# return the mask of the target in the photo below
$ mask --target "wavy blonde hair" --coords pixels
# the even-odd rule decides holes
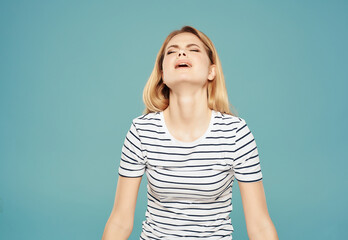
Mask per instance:
[[[192,33],[200,39],[204,45],[211,63],[216,65],[216,76],[212,81],[208,81],[207,91],[208,103],[209,108],[217,111],[235,116],[238,115],[231,112],[231,107],[235,113],[236,112],[234,107],[229,103],[228,96],[223,73],[221,63],[216,50],[212,42],[205,34],[190,26],[184,26],[179,30],[172,31],[167,37],[161,47],[157,55],[154,68],[143,90],[143,99],[145,106],[144,114],[166,110],[169,104],[169,96],[170,90],[164,83],[161,75],[163,59],[164,59],[165,49],[169,41],[175,36],[181,33]]]

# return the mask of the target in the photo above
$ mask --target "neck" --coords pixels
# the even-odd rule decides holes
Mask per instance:
[[[172,125],[187,132],[192,132],[203,125],[210,121],[211,111],[208,106],[207,95],[207,87],[192,91],[180,91],[180,93],[170,91],[169,106],[165,109],[164,113],[168,122]]]

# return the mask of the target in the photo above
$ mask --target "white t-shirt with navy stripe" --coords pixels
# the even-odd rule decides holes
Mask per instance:
[[[119,169],[119,175],[126,177],[141,177],[145,172],[147,177],[147,195],[148,199],[147,210],[145,214],[146,219],[142,224],[142,231],[140,239],[152,240],[161,239],[221,239],[225,240],[232,239],[233,227],[231,223],[230,215],[232,208],[232,185],[235,179],[241,182],[253,182],[262,180],[262,175],[258,152],[255,140],[244,119],[212,110],[211,118],[209,126],[205,133],[198,139],[192,142],[185,142],[179,141],[172,136],[165,125],[163,111],[145,114],[133,119],[131,126],[124,140]]]

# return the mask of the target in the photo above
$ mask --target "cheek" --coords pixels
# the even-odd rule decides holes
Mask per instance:
[[[162,74],[162,79],[165,80],[166,78],[167,73],[169,68],[168,67],[169,64],[167,59],[164,59],[162,63],[162,72],[161,76]]]
[[[200,59],[201,65],[200,63],[199,70],[200,70],[202,74],[207,75],[209,71],[210,63],[210,61],[204,58],[202,59]]]
[[[172,71],[172,66],[174,63],[173,59],[169,58],[171,57],[167,57],[163,59],[162,66],[162,76],[163,76],[167,75],[165,74]]]
[[[162,68],[165,69],[166,68],[168,64],[166,59],[164,59],[162,63]]]
[[[165,71],[169,68],[168,67],[169,63],[167,58],[165,58],[162,63],[162,70]]]

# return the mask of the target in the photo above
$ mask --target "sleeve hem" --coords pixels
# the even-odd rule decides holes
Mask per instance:
[[[264,179],[262,178],[260,178],[256,180],[251,180],[249,181],[245,180],[241,180],[237,179],[238,182],[249,183],[261,181]]]
[[[120,173],[119,174],[118,172],[119,176],[130,178],[136,178],[141,177],[144,175],[136,176],[126,176]]]

